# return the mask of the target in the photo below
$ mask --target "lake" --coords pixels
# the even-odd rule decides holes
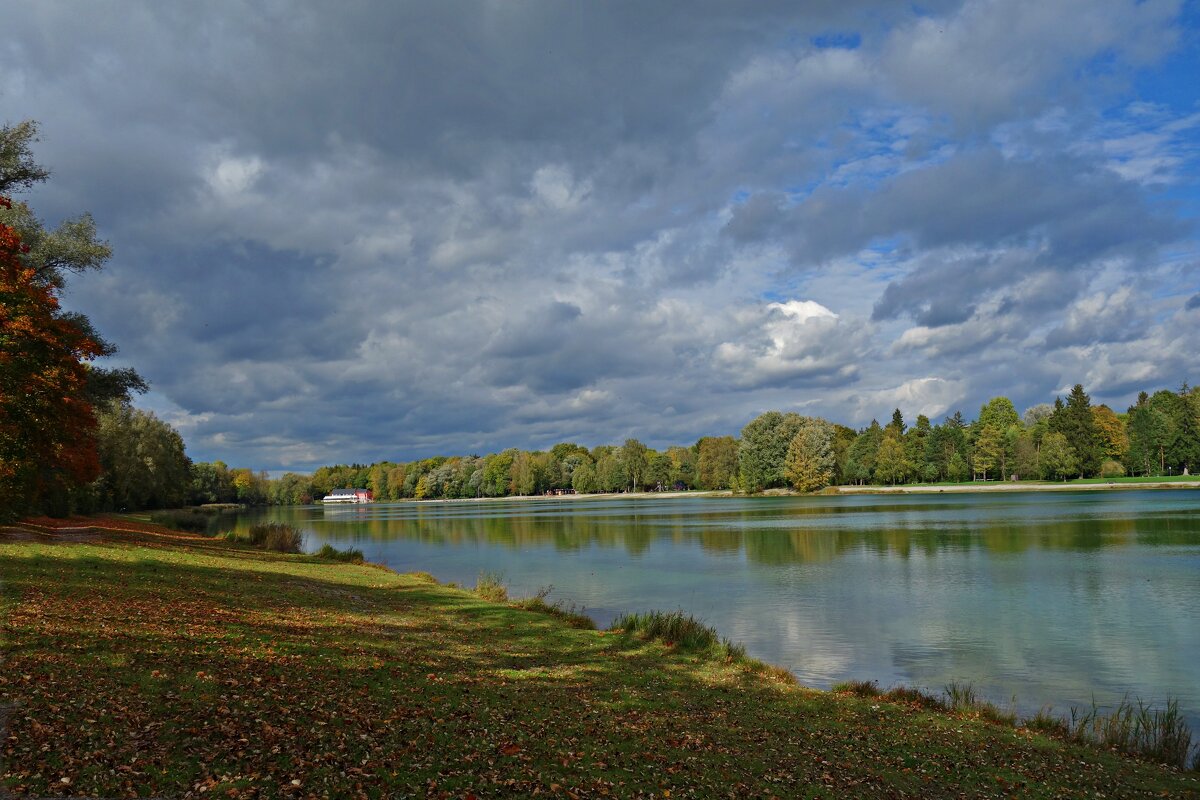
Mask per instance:
[[[259,509],[240,515],[239,527],[264,519],[287,521],[305,530],[305,549],[359,547],[368,560],[470,586],[482,572],[501,573],[513,597],[554,586],[550,599],[580,605],[603,627],[624,611],[684,609],[746,646],[751,655],[793,671],[802,683],[822,688],[851,678],[940,690],[950,682],[970,682],[984,697],[1029,715],[1048,703],[1058,711],[1116,703],[1127,693],[1155,703],[1176,696],[1195,731],[1200,729],[1200,490],[989,494],[548,499]]]

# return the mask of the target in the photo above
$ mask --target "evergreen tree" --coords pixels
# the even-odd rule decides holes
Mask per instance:
[[[1100,457],[1095,421],[1091,412],[1090,399],[1080,384],[1075,384],[1064,407],[1056,402],[1056,409],[1051,421],[1053,429],[1062,434],[1075,454],[1076,466],[1081,476],[1098,474]]]
[[[857,483],[866,483],[873,479],[878,451],[883,439],[883,430],[877,421],[873,419],[869,427],[861,432],[848,449],[846,472],[846,478]]]

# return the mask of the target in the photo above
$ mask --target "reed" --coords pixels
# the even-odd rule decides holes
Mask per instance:
[[[715,629],[681,610],[671,612],[653,611],[641,613],[629,613],[617,618],[610,626],[610,630],[619,630],[647,639],[659,640],[679,649],[706,653],[721,660],[732,661],[744,661],[746,656],[744,645],[721,638]]]
[[[347,563],[360,564],[364,563],[364,556],[361,550],[352,547],[344,550],[338,549],[327,543],[312,555],[317,558]]]
[[[1157,708],[1137,698],[1131,701],[1126,695],[1110,714],[1103,714],[1093,699],[1092,709],[1082,712],[1073,706],[1068,724],[1071,739],[1087,741],[1145,760],[1166,764],[1181,769],[1200,769],[1200,745],[1193,744],[1190,727],[1181,713],[1176,699],[1170,697],[1163,708]]]
[[[247,539],[251,545],[280,553],[300,553],[303,541],[303,535],[300,530],[286,523],[271,522],[257,524],[250,527],[247,535]]]
[[[221,509],[203,510],[194,508],[155,511],[150,514],[150,521],[173,530],[195,533],[207,536],[218,536],[232,528],[232,520],[228,515],[221,513]]]
[[[863,697],[879,697],[882,693],[876,681],[858,680],[851,680],[834,684],[831,688],[831,691],[839,693],[848,693]]]

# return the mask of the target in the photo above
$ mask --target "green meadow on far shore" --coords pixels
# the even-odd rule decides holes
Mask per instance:
[[[920,693],[854,686],[841,693],[804,689],[783,673],[745,658],[737,645],[699,631],[684,615],[634,615],[612,631],[587,630],[587,622],[538,598],[511,601],[498,583],[484,576],[478,593],[369,565],[259,550],[240,542],[177,532],[125,519],[81,519],[0,530],[5,669],[0,670],[0,701],[5,713],[0,788],[17,796],[517,797],[538,794],[563,797],[1198,796],[1200,773],[1151,763],[1073,740],[1049,718],[1022,725],[970,702],[970,687],[954,687],[954,711]]]
[[[945,491],[963,492],[1030,491],[1061,491],[1133,488],[1140,489],[1177,489],[1200,488],[1200,475],[1176,475],[1172,476],[1143,476],[1100,478],[1080,478],[1067,481],[975,481],[923,483],[889,485],[845,485],[832,487],[826,492],[843,494],[864,493],[891,493]]]

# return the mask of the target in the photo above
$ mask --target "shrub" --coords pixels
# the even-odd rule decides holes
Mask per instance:
[[[340,550],[326,543],[313,555],[317,558],[356,564],[361,564],[365,561],[361,550],[354,548],[348,548],[344,550]]]
[[[277,522],[254,524],[249,530],[248,537],[249,541],[252,545],[276,552],[285,553],[300,553],[303,537],[302,532],[289,524]]]
[[[503,575],[499,573],[480,572],[474,592],[479,597],[490,602],[506,602],[508,598],[507,589],[503,582]]]
[[[620,630],[630,634],[635,634],[645,639],[657,639],[680,649],[707,653],[722,660],[740,661],[745,659],[745,648],[740,643],[736,644],[720,637],[714,628],[706,625],[694,617],[679,611],[670,612],[654,611],[642,613],[629,613],[617,618],[610,626],[610,630]]]
[[[1105,460],[1101,466],[1099,475],[1103,478],[1116,478],[1125,476],[1125,469],[1122,464],[1114,460]]]

